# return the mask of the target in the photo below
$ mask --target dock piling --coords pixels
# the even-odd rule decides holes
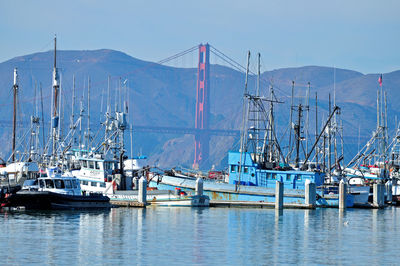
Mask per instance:
[[[275,209],[280,210],[284,209],[283,208],[283,192],[284,194],[283,187],[283,183],[279,181],[276,181],[275,199]]]
[[[310,182],[310,180],[306,180],[305,193],[305,204],[309,207],[313,207],[313,209],[316,205],[316,187],[315,183]]]
[[[390,180],[388,181],[387,181],[385,185],[386,191],[386,202],[391,203],[392,203],[392,181]]]
[[[374,185],[373,183],[373,203],[374,207],[378,207],[379,208],[383,207],[384,203],[384,186],[383,184],[379,184],[375,183]]]
[[[143,203],[146,204],[147,194],[147,182],[146,178],[142,176],[139,181],[138,201],[139,203]]]
[[[196,182],[195,191],[195,195],[200,196],[204,195],[203,194],[203,179],[201,178],[197,178]]]
[[[343,179],[342,179],[339,184],[339,209],[343,210],[346,209],[346,200],[347,188],[346,184]]]

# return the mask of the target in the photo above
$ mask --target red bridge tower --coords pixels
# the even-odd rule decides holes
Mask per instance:
[[[209,129],[210,100],[209,85],[209,61],[210,51],[209,44],[199,44],[199,53],[198,76],[197,80],[196,101],[196,106],[195,127],[196,131],[195,136],[195,155],[193,167],[198,168],[204,165],[205,161],[207,161],[209,156],[209,147],[210,137],[208,129]]]

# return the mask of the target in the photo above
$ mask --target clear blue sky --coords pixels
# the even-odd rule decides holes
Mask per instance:
[[[56,1],[52,0],[22,1],[16,0],[10,1],[0,0],[0,63],[16,56],[52,49],[52,36],[57,33],[60,49],[77,50],[87,50],[108,48],[122,51],[134,57],[150,61],[157,61],[202,42],[208,42],[244,65],[246,51],[261,52],[263,60],[263,70],[308,65],[334,66],[356,70],[365,73],[384,73],[400,69],[400,1],[396,0],[337,0],[333,1],[321,0],[259,0],[204,0],[198,1],[184,0],[180,1],[168,0],[129,0],[125,1],[85,0]]]

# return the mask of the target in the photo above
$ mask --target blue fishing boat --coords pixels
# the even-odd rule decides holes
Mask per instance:
[[[247,91],[247,71],[243,101],[243,123],[239,151],[231,151],[228,155],[228,178],[223,182],[205,180],[203,191],[212,200],[259,202],[271,203],[275,202],[276,185],[278,181],[283,185],[283,202],[287,205],[299,205],[310,207],[306,198],[311,183],[314,190],[312,205],[325,206],[339,206],[338,186],[324,186],[325,173],[320,171],[317,167],[312,169],[306,162],[313,149],[307,155],[305,161],[300,168],[299,153],[301,139],[301,114],[302,106],[299,104],[299,118],[297,124],[293,125],[296,155],[293,166],[289,166],[287,158],[283,154],[275,130],[274,104],[281,103],[274,94],[274,88],[270,86],[270,95],[267,97],[259,95],[259,90],[253,95]],[[173,189],[178,188],[190,192],[195,191],[195,178],[184,175],[175,175],[170,172],[150,175],[149,185],[161,189]],[[352,207],[354,203],[353,195],[349,194],[346,198],[346,207]],[[334,107],[322,132],[339,107]]]
[[[218,201],[258,202],[275,203],[275,197],[276,181],[282,182],[284,188],[283,199],[285,205],[292,206],[306,206],[305,196],[307,183],[315,184],[316,188],[316,206],[327,207],[338,207],[338,190],[323,186],[325,177],[325,173],[314,171],[303,171],[291,169],[263,169],[258,163],[254,162],[250,153],[245,153],[243,162],[240,165],[240,152],[230,151],[228,155],[229,175],[226,182],[217,182],[213,180],[204,179],[203,192],[205,195],[209,196],[211,200]],[[170,175],[165,175],[153,174],[150,178],[149,186],[158,188],[171,190],[177,188],[181,189],[189,193],[194,193],[195,189],[196,178],[187,176],[180,175],[172,176],[170,171]],[[346,203],[347,207],[352,207],[354,203],[354,197],[350,193],[346,198]]]

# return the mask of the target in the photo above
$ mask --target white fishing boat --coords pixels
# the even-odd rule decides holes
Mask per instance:
[[[109,198],[100,194],[92,193],[93,194],[82,193],[79,182],[75,177],[69,174],[62,174],[62,171],[56,167],[51,168],[47,168],[45,173],[40,173],[40,177],[33,182],[29,180],[25,183],[22,190],[8,196],[5,200],[3,207],[23,207],[26,209],[82,209],[105,208],[110,208]]]

